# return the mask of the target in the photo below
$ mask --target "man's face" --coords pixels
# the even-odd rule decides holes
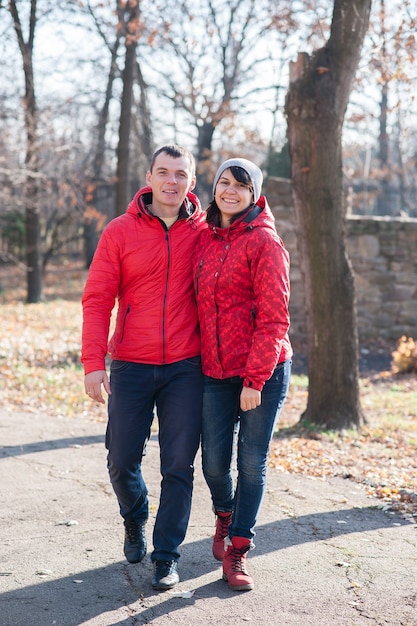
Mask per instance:
[[[176,215],[188,192],[194,188],[196,181],[190,170],[190,164],[188,158],[184,157],[175,158],[162,151],[156,158],[152,170],[147,172],[146,178],[148,185],[152,187],[153,195],[152,207],[155,214],[162,217],[170,217]]]

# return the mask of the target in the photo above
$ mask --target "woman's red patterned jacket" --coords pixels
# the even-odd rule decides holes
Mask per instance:
[[[204,375],[220,379],[238,376],[243,378],[245,386],[260,390],[271,375],[277,364],[292,357],[292,348],[288,337],[289,323],[289,256],[275,229],[274,219],[265,197],[261,196],[256,205],[239,218],[228,228],[221,228],[211,225],[201,233],[193,258],[194,278],[202,341],[202,362]]]

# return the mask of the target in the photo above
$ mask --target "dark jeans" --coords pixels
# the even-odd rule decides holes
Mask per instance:
[[[203,472],[211,493],[214,508],[219,511],[233,512],[229,536],[238,536],[252,539],[255,535],[254,528],[265,490],[267,463],[270,442],[273,434],[274,428],[288,391],[291,368],[291,360],[278,365],[272,376],[265,384],[261,394],[261,406],[249,411],[240,411],[239,403],[243,380],[237,377],[221,380],[204,376],[202,439],[202,450]],[[235,442],[237,446],[237,480],[235,489],[233,477],[233,455]]]
[[[108,450],[108,468],[111,482],[119,503],[121,516],[126,520],[133,519],[144,523],[148,517],[148,491],[142,475],[142,460],[151,430],[155,406],[159,424],[160,468],[162,479],[159,506],[154,527],[152,560],[177,560],[179,556],[178,548],[185,538],[191,507],[195,456],[199,446],[201,431],[202,379],[200,357],[196,357],[171,364],[156,366],[120,361],[112,361],[110,380],[112,393],[109,397],[109,417],[106,435],[106,446]]]

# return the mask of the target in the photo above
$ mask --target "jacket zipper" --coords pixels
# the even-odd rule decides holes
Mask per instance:
[[[166,305],[168,289],[168,284],[170,269],[170,249],[169,232],[170,231],[166,230],[166,235],[165,235],[167,246],[168,258],[166,276],[165,290],[163,303],[162,318],[162,361],[165,365],[166,354],[165,345],[165,317]]]
[[[199,292],[199,282],[201,271],[202,268],[204,263],[204,259],[202,259],[199,264],[198,268],[198,272],[196,274],[196,283],[195,288],[196,296],[198,296]]]

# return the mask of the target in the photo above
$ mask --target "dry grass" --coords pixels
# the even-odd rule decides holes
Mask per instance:
[[[322,479],[331,476],[341,476],[365,484],[371,497],[375,497],[381,505],[398,511],[405,516],[417,516],[417,378],[415,374],[399,375],[389,371],[381,371],[360,379],[361,399],[367,421],[366,426],[360,430],[341,432],[324,432],[311,427],[301,427],[298,423],[307,401],[307,377],[293,374],[291,388],[271,450],[270,465],[278,470],[307,475]],[[0,333],[0,405],[13,409],[68,416],[81,415],[88,419],[106,421],[106,409],[87,398],[84,392],[82,369],[79,362],[81,322],[81,308],[80,299],[86,273],[82,267],[69,265],[48,271],[45,281],[46,303],[24,305],[25,279],[24,273],[0,266],[0,301],[2,311]]]

